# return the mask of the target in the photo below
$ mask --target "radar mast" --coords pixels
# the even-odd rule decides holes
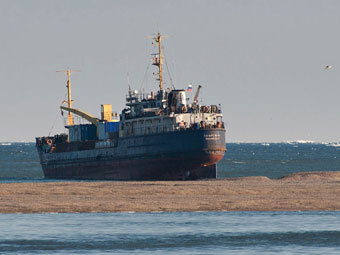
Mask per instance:
[[[158,46],[158,53],[152,54],[154,55],[153,59],[152,57],[153,63],[151,63],[159,68],[158,76],[157,80],[159,80],[159,87],[161,92],[163,89],[163,71],[162,67],[163,63],[162,48],[162,47],[161,43],[164,38],[169,37],[168,35],[164,35],[162,36],[158,31],[157,35],[155,35],[148,38],[152,38],[156,43],[157,48]]]

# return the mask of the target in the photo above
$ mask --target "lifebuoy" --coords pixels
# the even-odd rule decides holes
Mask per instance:
[[[52,145],[52,141],[53,140],[49,139],[45,142],[50,146]]]

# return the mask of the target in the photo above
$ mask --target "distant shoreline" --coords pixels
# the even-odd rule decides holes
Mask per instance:
[[[292,174],[279,179],[271,179],[262,176],[193,181],[145,181],[135,182],[131,181],[77,182],[18,183],[0,183],[0,213],[79,213],[102,212],[156,212],[163,211],[167,212],[186,211],[300,211],[323,210],[340,210],[340,172],[303,172]]]

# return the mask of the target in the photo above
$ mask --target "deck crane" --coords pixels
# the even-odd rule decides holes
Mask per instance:
[[[67,70],[57,71],[58,72],[64,72],[66,73],[68,78],[67,83],[67,89],[68,99],[67,101],[63,101],[63,103],[68,103],[68,107],[62,106],[60,106],[60,109],[63,110],[68,111],[68,120],[67,125],[70,126],[74,125],[74,121],[72,115],[72,113],[81,117],[85,119],[96,126],[97,127],[98,127],[98,124],[100,121],[101,120],[93,116],[92,115],[78,109],[72,108],[72,105],[73,101],[71,98],[71,82],[70,80],[71,72],[79,72],[79,70],[70,70],[68,67]],[[97,133],[98,133],[98,129],[97,129]]]
[[[195,95],[193,101],[193,105],[197,105],[198,103],[198,98],[201,87],[202,88],[201,84],[200,86],[199,84]]]
[[[60,106],[60,109],[63,110],[71,112],[85,119],[91,123],[97,126],[100,120],[92,115],[82,111],[78,109],[66,107],[64,106]]]

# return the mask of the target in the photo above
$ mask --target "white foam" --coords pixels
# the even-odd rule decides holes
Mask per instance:
[[[5,146],[9,146],[13,144],[11,143],[0,143],[0,145]]]
[[[296,140],[294,141],[288,141],[284,143],[291,144],[320,144],[316,142],[311,140]]]
[[[335,147],[340,147],[340,143],[328,143],[325,145]]]
[[[238,164],[246,164],[246,162],[238,161],[234,161],[231,163]]]

